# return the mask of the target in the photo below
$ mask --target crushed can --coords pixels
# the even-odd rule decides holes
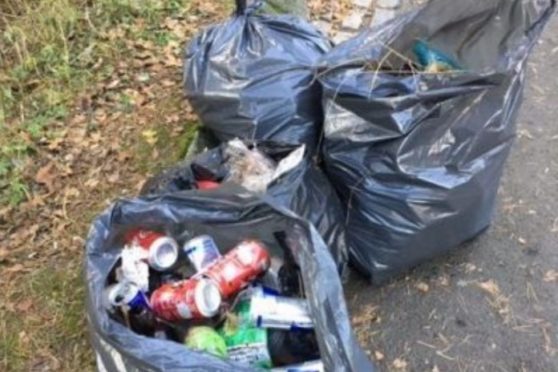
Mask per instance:
[[[262,242],[252,240],[248,240],[240,243],[219,260],[209,267],[203,272],[203,276],[208,278],[216,283],[223,298],[229,298],[237,293],[248,285],[261,274],[267,270],[270,264],[270,256]]]
[[[300,364],[288,366],[277,368],[272,368],[271,371],[274,372],[326,372],[322,361],[320,360],[312,361]]]
[[[109,310],[116,307],[127,307],[131,312],[138,313],[150,309],[149,301],[146,295],[141,291],[137,285],[127,282],[121,282],[108,286],[105,290],[105,294],[106,306]]]
[[[212,281],[202,278],[194,278],[171,284],[166,284],[155,290],[151,296],[151,307],[156,316],[171,322],[186,319],[204,319],[213,317],[218,313],[222,300],[218,287]]]
[[[158,271],[165,271],[170,269],[178,260],[179,251],[177,242],[172,238],[160,233],[147,230],[137,229],[129,232],[125,237],[127,244],[138,246],[145,251],[146,259],[150,267]]]
[[[309,310],[307,302],[303,299],[284,297],[269,293],[260,287],[254,289],[251,299],[250,313],[250,317],[252,324],[258,327],[266,328],[283,329],[287,330],[292,329],[313,329],[314,325]]]
[[[197,272],[199,273],[222,257],[216,244],[213,238],[207,235],[202,235],[190,240],[184,244],[183,251],[188,258],[189,262],[193,265]]]

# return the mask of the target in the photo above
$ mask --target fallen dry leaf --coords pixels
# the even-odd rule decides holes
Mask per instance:
[[[450,282],[449,276],[445,275],[443,275],[438,278],[438,282],[440,285],[445,287],[449,286]]]
[[[482,289],[486,292],[495,297],[500,295],[500,291],[499,287],[495,281],[491,279],[484,282],[482,282],[478,283],[478,287]]]
[[[79,197],[80,195],[81,194],[79,189],[75,187],[69,187],[65,189],[64,193],[66,196],[67,197]]]
[[[423,282],[420,282],[415,285],[416,289],[423,293],[427,293],[429,290],[429,285],[427,283]]]
[[[546,272],[543,279],[544,282],[554,282],[558,281],[558,271],[554,270],[550,270]]]
[[[64,139],[63,137],[59,137],[49,141],[47,148],[52,151],[58,151],[64,141]]]
[[[466,273],[470,273],[476,271],[477,269],[477,268],[474,264],[470,263],[468,263],[465,265],[465,269]]]
[[[383,353],[379,351],[375,351],[374,354],[375,360],[379,362],[383,360],[384,360],[385,357]]]
[[[25,269],[23,265],[18,263],[11,267],[4,269],[4,273],[18,273],[24,271]]]
[[[0,248],[0,262],[4,261],[8,256],[10,252],[8,249],[4,248]]]
[[[111,90],[117,88],[120,84],[120,79],[116,79],[106,85],[105,87],[107,90]]]
[[[171,87],[177,85],[177,83],[169,79],[165,79],[161,81],[161,85],[168,88],[169,87]]]
[[[377,307],[375,306],[367,306],[367,308],[361,311],[360,314],[353,316],[352,320],[353,326],[357,327],[358,326],[371,323],[378,320]]]
[[[512,315],[509,300],[506,296],[502,295],[500,289],[498,285],[494,280],[491,279],[484,282],[477,283],[478,287],[490,295],[491,299],[489,303],[497,312],[502,318],[505,324],[510,322],[512,319]]]
[[[33,305],[33,301],[31,299],[27,299],[27,300],[22,301],[17,304],[16,307],[20,312],[28,312]]]
[[[83,184],[88,188],[93,189],[99,185],[100,181],[98,179],[92,178],[88,180]]]
[[[117,183],[120,179],[120,175],[117,171],[117,173],[112,174],[107,177],[107,181],[112,184],[113,184]]]
[[[156,144],[158,139],[157,137],[157,133],[155,130],[149,129],[141,132],[142,137],[144,138],[146,142],[152,146]]]
[[[54,190],[53,183],[56,177],[55,170],[55,166],[53,162],[49,162],[48,164],[40,168],[37,172],[35,176],[35,181],[40,184],[42,184],[46,186],[49,192],[51,192]]]
[[[127,151],[122,151],[124,152],[119,152],[117,158],[120,163],[124,162],[132,158],[132,154],[131,153]]]
[[[398,358],[394,360],[392,364],[394,368],[399,369],[406,369],[407,367],[407,362],[404,360],[400,358]]]

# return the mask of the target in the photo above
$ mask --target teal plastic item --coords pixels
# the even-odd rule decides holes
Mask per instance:
[[[431,46],[426,41],[419,40],[414,44],[413,51],[420,66],[422,66],[425,70],[435,72],[457,70],[463,70],[463,68],[452,58],[443,52]]]

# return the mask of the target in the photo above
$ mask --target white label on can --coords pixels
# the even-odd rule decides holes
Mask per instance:
[[[221,257],[220,253],[213,239],[208,236],[202,236],[191,240],[184,245],[184,250],[193,266],[195,267],[198,272],[204,269]]]
[[[289,329],[293,327],[313,329],[313,322],[308,309],[308,306],[305,300],[263,294],[253,296],[251,301],[250,316],[255,326],[266,328],[272,328]]]

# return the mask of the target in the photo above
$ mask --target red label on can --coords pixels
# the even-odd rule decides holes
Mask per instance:
[[[221,294],[224,298],[228,298],[237,293],[269,268],[269,255],[263,244],[257,241],[243,241],[230,251],[221,259],[209,267],[203,274],[215,282],[219,288]]]
[[[186,280],[172,284],[166,284],[155,290],[151,297],[152,309],[157,316],[168,321],[175,321],[183,319],[198,319],[203,317],[198,310],[195,299],[195,289],[199,281],[195,280]]]
[[[215,315],[221,303],[220,297],[214,284],[204,279],[190,279],[171,284],[166,284],[155,290],[151,297],[151,306],[156,316],[169,321],[175,321],[183,319],[202,319]],[[202,289],[212,285],[217,296],[209,296],[203,297],[207,292]],[[210,312],[204,314],[203,309]]]
[[[129,232],[125,235],[125,239],[127,244],[135,244],[140,246],[149,252],[151,246],[156,240],[160,238],[165,237],[165,235],[157,232],[146,230],[136,229]]]

